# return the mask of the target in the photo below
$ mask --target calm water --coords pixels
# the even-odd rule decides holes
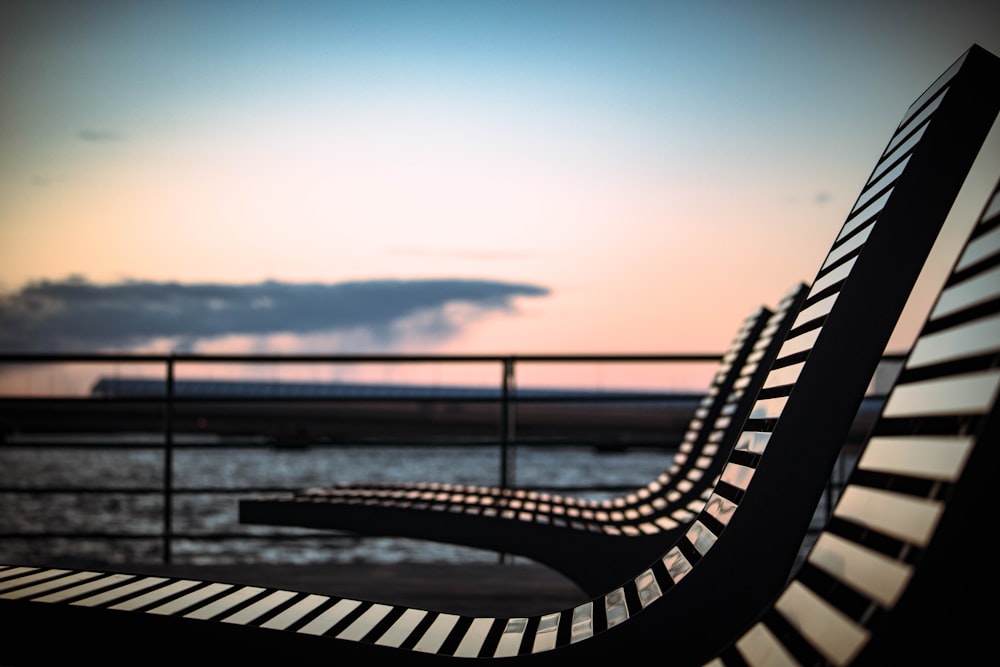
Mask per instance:
[[[0,533],[74,532],[159,534],[163,526],[163,499],[159,493],[125,493],[130,488],[160,489],[163,482],[163,453],[155,449],[134,449],[115,446],[83,449],[1,445],[0,450],[0,489],[103,487],[123,491],[97,494],[62,493],[41,495],[14,491],[0,492]],[[437,481],[497,485],[501,460],[497,448],[450,445],[436,447],[377,446],[294,449],[210,447],[180,448],[174,452],[174,489],[218,489],[300,488],[356,481]],[[239,538],[200,540],[177,537],[173,544],[173,562],[205,564],[255,563],[396,562],[405,560],[426,562],[497,561],[495,553],[412,540],[331,536],[328,532],[243,525],[238,522],[238,499],[258,494],[232,491],[175,495],[172,505],[174,534],[241,533]],[[670,465],[672,453],[643,450],[603,453],[589,447],[550,448],[519,446],[511,460],[517,485],[535,487],[608,486],[640,487]],[[161,539],[0,539],[0,561],[91,563],[159,562],[162,556]],[[264,537],[276,533],[305,537],[279,541]],[[575,495],[599,498],[602,494],[571,491]]]

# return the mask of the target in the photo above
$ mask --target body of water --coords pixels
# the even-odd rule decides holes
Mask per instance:
[[[327,531],[243,525],[238,520],[238,499],[261,495],[251,489],[295,489],[359,481],[423,481],[498,485],[501,465],[498,447],[450,445],[436,446],[347,446],[288,449],[265,447],[242,448],[217,445],[178,447],[173,454],[172,529],[176,536],[171,544],[172,562],[193,564],[288,563],[497,562],[496,553],[415,540],[337,535]],[[119,446],[59,447],[9,443],[0,446],[0,534],[16,537],[0,537],[0,562],[57,562],[66,564],[160,562],[163,552],[162,532],[164,509],[164,456],[161,449]],[[673,452],[637,449],[606,453],[590,447],[518,446],[510,459],[516,485],[542,489],[582,487],[639,488],[670,466]],[[572,495],[600,498],[621,493],[571,490]],[[105,539],[105,534],[143,534],[148,537]],[[62,535],[43,538],[29,536],[44,532]],[[105,489],[101,492],[76,493],[74,489]],[[57,493],[36,493],[41,488],[58,489]],[[68,537],[68,533],[84,533],[84,537]]]

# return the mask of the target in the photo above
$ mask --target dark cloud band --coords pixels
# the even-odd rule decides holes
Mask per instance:
[[[274,281],[237,285],[131,281],[101,286],[76,277],[61,281],[33,282],[12,295],[0,296],[0,349],[11,351],[79,351],[127,349],[165,338],[185,340],[187,344],[232,335],[263,336],[277,334],[307,335],[328,332],[366,330],[378,341],[401,335],[394,327],[418,314],[426,324],[419,335],[442,339],[454,334],[457,324],[448,318],[447,307],[458,302],[482,311],[511,311],[514,298],[546,296],[549,290],[539,286],[483,280],[442,279],[436,280],[380,280],[334,283],[297,284]]]

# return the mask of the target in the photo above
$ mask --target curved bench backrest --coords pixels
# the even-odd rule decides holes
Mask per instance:
[[[1000,182],[945,285],[907,360],[829,521],[794,578],[773,605],[713,665],[817,664],[870,665],[978,662],[991,643],[984,587],[996,586],[996,560],[991,541],[985,538],[996,522],[991,493],[996,480],[996,449],[1000,439]]]

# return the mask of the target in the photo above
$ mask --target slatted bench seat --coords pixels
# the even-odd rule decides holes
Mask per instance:
[[[247,523],[262,523],[351,530],[360,533],[417,537],[523,556],[555,569],[579,585],[586,593],[596,595],[652,560],[679,536],[704,505],[769,368],[808,290],[802,283],[790,291],[773,312],[761,306],[745,319],[687,431],[674,464],[645,487],[612,501],[601,502],[508,489],[454,485],[349,486],[310,490],[290,497],[260,498],[240,502],[240,521]],[[580,552],[589,556],[581,561]]]
[[[977,611],[959,606],[966,592],[953,585],[993,582],[991,553],[966,532],[992,525],[983,497],[994,468],[991,448],[997,443],[1000,370],[996,323],[1000,314],[1000,252],[995,197],[967,244],[908,360],[828,526],[800,570],[791,570],[816,503],[852,421],[840,408],[844,393],[861,396],[944,216],[1000,107],[1000,60],[975,46],[923,95],[908,112],[836,240],[769,375],[709,501],[675,545],[619,585],[575,607],[537,615],[505,618],[472,617],[346,598],[222,583],[93,571],[54,570],[22,564],[0,565],[0,617],[3,621],[2,659],[12,664],[53,661],[161,664],[214,660],[314,664],[354,658],[386,659],[395,664],[443,663],[498,656],[537,664],[618,659],[636,650],[636,642],[655,642],[654,655],[680,665],[766,663],[894,664],[879,659],[899,651],[908,620],[920,620],[921,644],[952,649],[951,636],[935,633],[935,621],[975,648],[988,647],[972,622]],[[962,618],[927,618],[934,600],[945,600]],[[888,181],[881,180],[885,160],[907,166]]]

